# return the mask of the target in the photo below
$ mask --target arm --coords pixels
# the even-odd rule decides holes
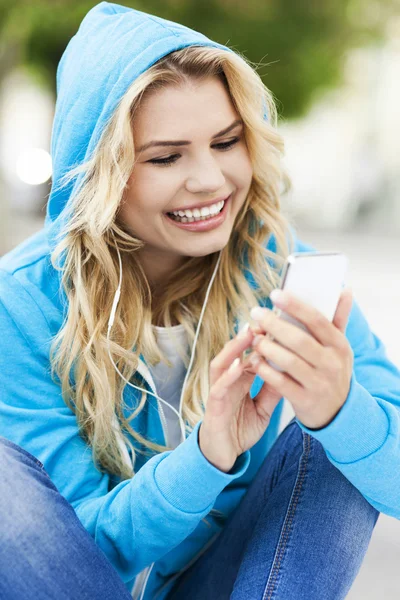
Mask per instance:
[[[132,479],[120,482],[110,491],[110,476],[97,470],[93,461],[91,450],[80,436],[75,416],[62,399],[60,386],[50,377],[49,351],[51,339],[50,329],[45,324],[43,313],[22,285],[12,275],[1,273],[0,285],[0,434],[26,449],[40,460],[59,491],[72,505],[78,517],[126,583],[145,567],[157,560],[185,539],[208,513],[224,487],[246,471],[250,458],[249,452],[242,454],[229,474],[223,473],[208,462],[199,449],[197,435],[200,421],[188,438],[174,450],[156,455],[147,461]]]
[[[346,336],[354,352],[354,366],[350,389],[346,402],[333,420],[326,427],[316,430],[310,430],[298,421],[300,427],[321,442],[329,459],[362,494],[371,505],[381,512],[400,519],[400,370],[388,359],[383,343],[371,330],[358,304],[354,301],[346,332]],[[296,251],[311,251],[315,249],[298,241]]]

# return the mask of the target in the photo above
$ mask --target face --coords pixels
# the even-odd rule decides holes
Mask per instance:
[[[238,124],[224,133],[234,122],[240,119],[222,82],[217,78],[211,78],[201,82],[192,82],[180,87],[169,86],[153,92],[144,98],[135,116],[133,130],[136,160],[121,208],[120,216],[129,230],[146,244],[138,254],[149,281],[156,285],[166,281],[171,273],[190,257],[200,257],[220,251],[228,243],[236,217],[244,203],[250,188],[252,177],[252,168],[244,136],[244,125]],[[217,217],[218,225],[211,229],[194,231],[178,226],[177,222],[168,217],[167,213],[183,208],[198,208],[229,196],[221,214]],[[156,142],[169,142],[162,145]]]

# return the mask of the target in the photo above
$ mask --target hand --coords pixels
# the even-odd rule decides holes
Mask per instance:
[[[236,357],[240,360],[244,351],[250,348],[255,333],[260,333],[263,329],[255,327],[253,332],[250,327],[243,338],[237,336],[225,344],[224,349],[210,362],[210,391],[203,420],[199,430],[199,445],[202,452],[209,462],[224,472],[230,472],[238,456],[251,447],[261,438],[269,424],[271,415],[281,396],[266,383],[261,390],[252,400],[249,392],[255,377],[255,368],[250,364],[251,354],[232,371],[228,369]]]
[[[352,305],[352,292],[348,288],[343,291],[332,323],[316,309],[288,292],[283,292],[282,297],[286,299],[285,303],[274,301],[275,305],[305,325],[309,333],[292,324],[281,319],[269,309],[261,309],[262,317],[256,321],[275,341],[264,336],[262,340],[254,345],[261,358],[270,360],[285,371],[281,373],[262,360],[257,366],[256,372],[270,387],[289,401],[299,421],[310,429],[319,429],[328,425],[336,416],[347,399],[349,391],[354,362],[352,349],[345,335],[346,328]]]

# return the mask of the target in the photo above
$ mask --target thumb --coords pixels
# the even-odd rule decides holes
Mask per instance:
[[[257,395],[253,399],[254,404],[258,415],[266,420],[270,420],[270,419],[275,408],[281,399],[281,394],[272,388],[265,382]]]
[[[349,317],[351,312],[353,300],[353,294],[351,288],[346,288],[342,291],[336,311],[334,316],[333,323],[342,333],[345,333]]]

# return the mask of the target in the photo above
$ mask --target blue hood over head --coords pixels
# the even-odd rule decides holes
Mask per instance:
[[[66,217],[65,208],[82,178],[82,173],[66,186],[60,189],[60,179],[72,168],[90,158],[106,126],[124,95],[135,79],[165,55],[188,46],[211,46],[234,52],[229,48],[211,40],[204,35],[180,24],[130,8],[102,1],[86,14],[77,32],[70,40],[59,63],[57,71],[57,100],[52,132],[51,153],[53,164],[53,183],[47,207],[46,222],[51,250],[55,245],[55,239]]]

